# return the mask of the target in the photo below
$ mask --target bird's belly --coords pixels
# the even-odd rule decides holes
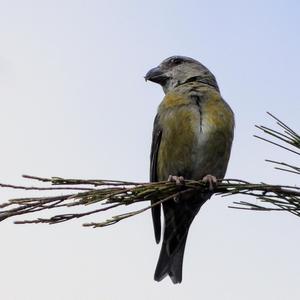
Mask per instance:
[[[183,176],[187,179],[202,179],[205,175],[210,174],[220,178],[224,176],[229,156],[227,153],[230,152],[230,147],[226,141],[226,133],[224,128],[212,127],[211,120],[204,118],[200,119],[200,114],[198,108],[183,108],[170,112],[165,115],[163,134],[158,155],[158,174],[159,180],[165,180],[171,175]]]

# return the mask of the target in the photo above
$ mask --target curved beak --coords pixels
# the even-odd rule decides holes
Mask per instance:
[[[161,70],[159,66],[154,68],[153,68],[147,72],[147,73],[144,78],[145,78],[146,82],[148,80],[153,82],[156,83],[161,84],[161,85],[165,83],[168,78]]]

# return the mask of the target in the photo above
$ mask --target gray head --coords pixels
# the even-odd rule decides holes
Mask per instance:
[[[182,56],[172,56],[162,61],[160,65],[152,69],[146,74],[145,79],[159,84],[161,85],[165,93],[166,93],[178,86],[188,82],[197,81],[210,85],[219,90],[216,80],[214,76],[206,67],[196,60],[188,57]]]

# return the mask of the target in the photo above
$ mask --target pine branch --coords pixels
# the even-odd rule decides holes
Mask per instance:
[[[270,137],[275,138],[276,142],[273,140],[259,136],[253,135],[257,138],[272,144],[297,155],[300,155],[300,136],[286,124],[270,113],[268,111],[267,114],[273,118],[281,131],[275,130],[261,125],[256,127],[266,134]],[[238,208],[247,209],[253,209],[258,206],[261,210],[286,210],[300,217],[299,212],[300,211],[293,209],[297,206],[299,206],[299,197],[295,197],[291,195],[287,197],[287,196],[283,194],[277,194],[277,196],[270,196],[265,195],[261,197],[258,197],[262,203],[269,203],[278,208],[272,208],[263,206],[259,206],[253,204],[249,202],[241,202],[235,203],[242,206]],[[275,169],[295,174],[300,176],[300,167],[289,164],[288,163],[271,160],[266,160],[266,161],[276,165]],[[281,198],[281,202],[277,201]],[[294,188],[299,189],[298,186]]]
[[[53,224],[60,223],[110,210],[120,206],[128,206],[132,204],[152,200],[156,200],[156,204],[145,206],[147,207],[137,210],[132,210],[126,213],[113,216],[106,221],[100,222],[84,223],[83,226],[102,227],[114,224],[120,221],[144,212],[154,206],[162,203],[166,201],[174,201],[174,199],[178,199],[185,194],[192,194],[209,192],[209,187],[203,181],[198,181],[186,180],[181,187],[172,182],[142,183],[108,180],[91,180],[69,179],[56,177],[50,178],[46,178],[24,175],[25,178],[37,180],[43,182],[50,183],[56,187],[47,187],[41,188],[37,187],[17,186],[9,185],[9,187],[26,190],[30,189],[43,190],[52,190],[59,187],[67,190],[75,188],[85,190],[75,193],[58,196],[40,197],[35,197],[12,199],[0,206],[0,221],[10,218],[40,211],[59,209],[64,209],[71,210],[75,206],[86,207],[97,203],[97,208],[80,213],[73,212],[60,214],[55,214],[48,218],[37,218],[30,220],[15,221],[16,224],[42,223]],[[263,183],[259,184],[255,184],[235,179],[226,179],[218,183],[214,191],[215,194],[227,196],[230,195],[242,194],[256,197],[260,199],[264,202],[273,204],[276,208],[268,208],[246,202],[234,203],[237,205],[248,205],[247,209],[258,210],[287,210],[296,215],[300,215],[300,188],[291,186],[286,186],[272,185]],[[81,184],[90,187],[79,187]],[[99,205],[104,206],[99,209]],[[234,206],[236,209],[240,206]]]
[[[13,199],[0,204],[0,222],[6,219],[43,211],[60,211],[47,218],[36,217],[30,220],[15,221],[16,224],[42,223],[51,224],[56,224],[100,213],[106,211],[111,211],[120,206],[128,206],[138,203],[155,200],[155,203],[138,210],[131,210],[122,214],[115,214],[107,220],[100,222],[83,223],[84,226],[94,227],[103,227],[115,224],[123,220],[144,212],[155,206],[167,201],[188,201],[188,197],[182,197],[186,194],[193,195],[193,194],[211,192],[208,185],[201,181],[185,180],[183,185],[177,185],[172,182],[140,183],[124,181],[95,179],[68,179],[57,177],[47,178],[27,175],[23,175],[24,178],[50,185],[45,187],[24,186],[0,183],[0,187],[23,190],[50,191],[65,191],[67,194],[41,197],[32,197]],[[294,186],[275,185],[263,183],[254,184],[243,180],[235,179],[225,179],[217,183],[213,193],[224,196],[243,195],[254,197],[259,200],[255,203],[243,201],[233,203],[232,208],[262,211],[286,211],[300,217],[300,187]],[[276,142],[267,138],[256,136],[258,138],[299,155],[300,143],[300,136],[279,119],[268,113],[276,122],[281,131],[276,130],[263,126],[257,126],[261,131],[276,140]],[[266,160],[276,165],[276,169],[300,175],[300,168],[287,163],[270,160]],[[88,211],[78,213],[71,210],[79,205],[83,209]]]

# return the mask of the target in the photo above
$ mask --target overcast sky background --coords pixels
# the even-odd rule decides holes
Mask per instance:
[[[265,113],[270,111],[299,132],[300,92],[299,88],[300,52],[300,5],[298,1],[101,1],[65,0],[61,1],[0,0],[0,125],[1,131],[0,166],[0,183],[33,184],[21,178],[21,174],[86,178],[125,179],[144,182],[148,180],[150,147],[153,118],[164,94],[158,85],[144,82],[143,75],[169,55],[179,54],[193,57],[207,66],[216,76],[223,96],[235,112],[236,120],[235,138],[227,177],[259,182],[299,184],[299,177],[277,172],[263,159],[268,158],[299,164],[299,158],[253,138],[255,124],[275,125]],[[106,217],[101,215],[56,226],[39,225],[17,226],[10,219],[0,224],[1,245],[0,250],[0,299],[15,300],[173,299],[240,300],[256,299],[289,300],[299,299],[300,291],[299,279],[300,219],[285,213],[258,213],[233,210],[226,207],[234,201],[246,199],[239,196],[226,198],[214,197],[203,206],[191,228],[185,255],[182,285],[174,286],[168,278],[159,283],[153,281],[153,275],[160,248],[155,243],[149,212],[108,228],[94,230],[81,227],[81,223],[88,220],[99,221]],[[34,194],[2,189],[0,193],[2,202],[9,198]]]

